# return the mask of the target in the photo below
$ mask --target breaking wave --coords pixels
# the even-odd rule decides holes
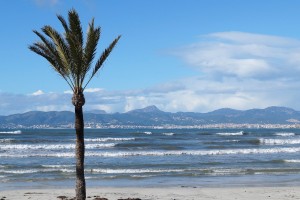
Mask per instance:
[[[242,131],[238,131],[240,132],[224,132],[216,133],[217,135],[224,136],[240,136],[244,135],[244,132]]]
[[[21,150],[32,150],[41,149],[50,150],[69,149],[73,149],[75,148],[75,144],[64,144],[48,145],[46,144],[42,145],[38,145],[20,144],[15,144],[13,145],[0,145],[0,150],[14,150],[12,149]],[[90,149],[107,148],[113,147],[117,144],[113,143],[108,143],[106,144],[86,144],[85,147],[86,149]]]
[[[161,134],[168,136],[172,136],[176,134],[172,132],[168,133],[163,133]]]
[[[110,138],[89,138],[85,139],[85,141],[90,142],[100,142],[115,141],[128,141],[135,140],[135,138],[112,138],[108,137]]]
[[[18,130],[14,131],[0,131],[0,134],[20,134],[23,132],[21,130]]]
[[[275,135],[280,136],[287,137],[291,136],[295,136],[295,133],[285,132],[277,132],[279,133],[275,133]]]
[[[261,144],[270,145],[279,145],[294,144],[300,144],[300,139],[268,139],[260,138],[259,140]]]
[[[260,149],[262,148],[256,149],[236,149],[214,150],[189,150],[183,151],[179,150],[171,151],[139,151],[117,152],[90,152],[88,151],[84,154],[88,157],[119,157],[142,156],[178,156],[182,155],[201,156],[205,156],[209,155],[213,156],[224,155],[249,154],[265,154],[288,153],[296,153],[300,152],[300,147],[296,147],[292,148],[272,148]],[[75,156],[74,152],[68,152],[66,153],[55,153],[33,154],[35,153],[29,154],[12,154],[0,153],[0,157],[73,157]]]

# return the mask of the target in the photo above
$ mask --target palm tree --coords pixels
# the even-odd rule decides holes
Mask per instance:
[[[84,155],[85,151],[84,140],[84,125],[83,112],[82,108],[85,103],[84,90],[91,80],[99,70],[106,59],[110,54],[117,43],[121,36],[118,36],[102,53],[95,64],[92,63],[96,53],[96,48],[101,34],[100,27],[94,27],[94,20],[93,18],[89,24],[85,43],[84,40],[81,24],[78,13],[73,9],[68,12],[68,22],[60,15],[57,16],[65,31],[63,35],[50,26],[44,26],[41,33],[35,30],[33,32],[42,40],[29,46],[29,49],[46,59],[60,76],[66,81],[73,91],[72,103],[75,108],[76,150],[76,200],[82,200],[86,199],[86,189],[84,173]]]

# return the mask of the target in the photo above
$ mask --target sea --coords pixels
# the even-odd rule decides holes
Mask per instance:
[[[87,187],[162,187],[169,186],[192,187],[223,187],[246,186],[300,186],[300,129],[246,129],[242,130],[234,129],[85,129],[85,174]],[[24,130],[0,130],[0,190],[15,189],[61,187],[75,187],[75,131],[70,129],[26,129]]]

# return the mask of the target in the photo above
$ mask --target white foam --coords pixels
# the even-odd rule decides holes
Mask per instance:
[[[244,132],[242,131],[238,131],[240,132],[226,132],[216,133],[217,135],[226,136],[240,136],[244,134]]]
[[[222,175],[227,175],[236,174],[234,175],[241,174],[239,175],[245,174],[245,170],[243,169],[215,169],[213,170],[211,175],[217,176]]]
[[[145,131],[144,133],[148,135],[151,135],[153,133],[149,131]]]
[[[300,163],[300,160],[294,160],[296,159],[292,160],[284,160],[284,162],[291,163]]]
[[[176,133],[169,132],[171,133],[161,133],[164,135],[168,136],[172,136]]]
[[[23,174],[36,173],[41,172],[41,170],[31,169],[29,170],[0,170],[1,173],[16,174]]]
[[[9,143],[13,141],[14,141],[14,139],[8,138],[6,139],[0,139],[0,143]]]
[[[42,165],[42,167],[49,168],[64,168],[71,167],[75,167],[75,165]]]
[[[0,145],[0,150],[14,150],[12,149],[21,150],[32,150],[41,149],[50,150],[69,149],[73,149],[75,148],[75,144],[64,144],[46,145],[48,144],[40,145],[18,144],[14,144],[10,145]],[[115,146],[117,144],[113,143],[109,143],[105,144],[86,144],[85,147],[87,149],[91,149],[106,148],[110,148]]]
[[[89,138],[85,139],[85,141],[90,142],[100,142],[115,141],[126,141],[135,140],[135,138],[113,138],[107,137],[109,138]]]
[[[291,136],[295,136],[295,133],[285,132],[277,132],[279,133],[275,133],[275,135],[280,136],[287,137]]]
[[[23,132],[20,130],[16,130],[18,131],[0,131],[0,134],[20,134]]]
[[[300,144],[300,139],[268,139],[260,138],[259,140],[261,144],[272,145],[279,145],[294,144]]]
[[[92,169],[92,172],[107,174],[135,174],[152,173],[160,173],[177,172],[182,172],[186,170],[182,169]]]
[[[73,169],[67,169],[63,168],[58,171],[60,171],[66,173],[74,173],[77,171]]]
[[[265,154],[288,153],[300,153],[300,147],[294,147],[292,148],[270,148],[260,149],[262,148],[256,149],[234,149],[212,150],[189,150],[181,151],[177,150],[171,151],[139,151],[117,152],[91,152],[87,151],[85,154],[86,157],[118,157],[141,156],[177,156],[184,155],[201,156],[205,156],[209,155],[213,156],[222,155],[248,154]],[[75,152],[68,152],[66,153],[59,153],[29,154],[14,154],[0,153],[0,157],[75,157]]]

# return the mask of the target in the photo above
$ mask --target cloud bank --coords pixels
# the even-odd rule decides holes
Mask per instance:
[[[154,104],[164,111],[174,112],[181,111],[204,112],[226,107],[238,109],[264,108],[270,106],[285,106],[300,110],[298,102],[300,90],[300,67],[300,40],[282,37],[240,32],[220,32],[200,36],[199,41],[173,50],[170,54],[184,62],[186,66],[195,69],[194,76],[138,90],[114,91],[108,91],[102,88],[90,88],[85,91],[86,101],[85,110],[104,110],[108,112],[124,112]],[[0,93],[0,115],[4,115],[32,110],[48,111],[53,110],[74,110],[71,101],[71,91],[66,91],[62,93],[48,93],[37,89],[37,91],[27,95]]]

